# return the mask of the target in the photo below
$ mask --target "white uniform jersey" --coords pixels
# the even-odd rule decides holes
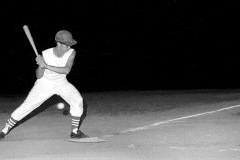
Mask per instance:
[[[33,87],[25,100],[11,115],[13,119],[19,121],[27,115],[37,108],[45,101],[53,95],[55,94],[61,96],[70,106],[70,114],[75,117],[81,117],[81,116],[83,112],[83,100],[80,93],[78,91],[72,84],[67,81],[66,74],[60,74],[47,69],[45,69],[44,74],[44,76],[36,81]],[[60,58],[55,56],[53,52],[53,48],[49,48],[51,49],[44,50],[42,54],[46,63],[47,64],[53,66],[60,67],[64,67],[68,61],[69,57],[73,51],[73,49],[71,49],[67,52],[61,57]]]
[[[65,67],[68,60],[70,56],[73,51],[73,49],[71,49],[65,53],[62,57],[57,57],[53,52],[53,48],[49,48],[51,49],[44,50],[42,53],[44,59],[46,64],[51,66],[60,67]],[[65,80],[66,80],[66,74],[60,74],[55,72],[48,69],[45,69],[44,73],[43,78],[45,78],[49,80],[52,80],[56,82],[61,82]]]

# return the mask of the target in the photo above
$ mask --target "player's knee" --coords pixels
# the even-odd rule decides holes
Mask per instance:
[[[75,97],[72,105],[75,105],[73,106],[77,107],[83,108],[83,99],[80,95]]]
[[[69,107],[72,107],[70,109],[70,113],[72,116],[81,117],[83,113],[83,99],[81,96],[77,98],[76,103]]]
[[[76,104],[79,108],[83,108],[83,99],[80,95],[77,99],[77,104]]]
[[[70,109],[70,112],[71,116],[77,117],[81,117],[83,113],[83,111],[79,106],[78,108]]]

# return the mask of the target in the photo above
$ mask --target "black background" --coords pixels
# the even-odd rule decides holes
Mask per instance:
[[[2,31],[1,36],[2,40],[1,65],[1,94],[8,94],[27,93],[31,88],[36,80],[35,75],[36,65],[34,52],[23,30],[23,25],[28,25],[39,52],[55,45],[54,36],[61,29],[69,30],[78,43],[74,48],[77,53],[74,66],[68,77],[69,81],[75,85],[82,92],[124,90],[158,90],[181,89],[236,89],[240,87],[239,68],[239,2],[226,0],[218,1],[195,1],[191,0],[181,1],[175,0],[155,1],[151,0],[133,1],[122,1],[118,0],[104,1],[79,0],[75,1],[54,1],[33,0],[25,2],[12,0],[1,3],[3,11],[2,18]]]

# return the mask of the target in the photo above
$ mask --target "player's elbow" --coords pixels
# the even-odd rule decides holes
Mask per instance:
[[[43,77],[43,73],[36,72],[36,78],[39,79]]]
[[[43,69],[39,67],[38,67],[36,71],[36,78],[39,79],[43,77],[44,73],[44,69]]]
[[[68,74],[70,73],[71,69],[72,68],[67,66],[66,69],[65,73]]]
[[[43,75],[36,75],[36,78],[39,79],[43,77]]]

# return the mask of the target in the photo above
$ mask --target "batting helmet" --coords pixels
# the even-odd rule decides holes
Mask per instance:
[[[77,41],[73,39],[72,35],[69,31],[63,30],[60,31],[56,34],[55,39],[56,41],[67,45],[70,46],[74,45],[78,42]]]

